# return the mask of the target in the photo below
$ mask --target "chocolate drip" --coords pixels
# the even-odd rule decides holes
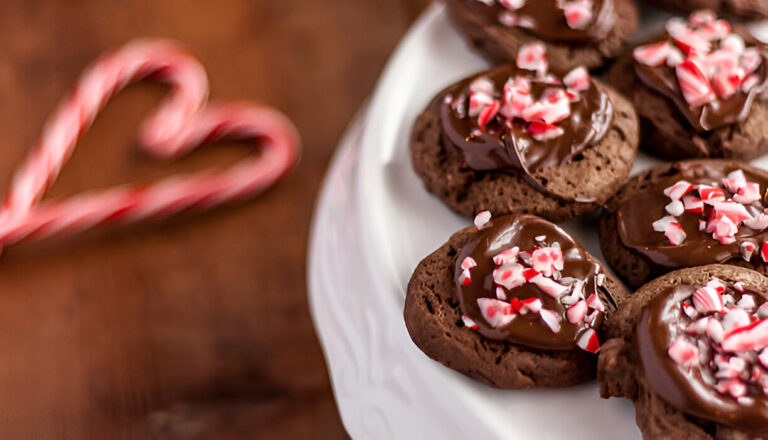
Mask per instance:
[[[539,191],[560,200],[569,202],[573,200],[549,191],[533,174],[546,169],[567,163],[603,138],[613,121],[613,106],[607,94],[598,84],[592,81],[589,89],[581,93],[579,101],[571,103],[571,115],[556,125],[565,131],[561,136],[541,142],[534,140],[527,130],[526,121],[498,118],[484,127],[480,127],[476,118],[469,117],[466,113],[465,104],[470,83],[478,77],[487,77],[493,82],[497,90],[502,90],[508,78],[519,76],[533,76],[532,72],[519,69],[511,65],[503,65],[460,81],[440,93],[436,101],[440,106],[443,139],[446,144],[453,145],[461,150],[469,167],[478,171],[501,170],[513,170],[519,172],[528,183]],[[545,89],[561,87],[532,80],[532,93],[535,100]]]
[[[694,321],[682,312],[681,303],[693,293],[699,286],[678,286],[669,288],[654,298],[643,311],[642,317],[637,326],[637,345],[646,380],[655,393],[677,409],[689,415],[723,425],[755,435],[768,435],[768,403],[762,390],[750,386],[749,397],[754,399],[752,403],[740,404],[729,395],[718,393],[714,387],[706,382],[701,367],[683,367],[674,362],[668,354],[668,347],[678,336],[685,334],[685,328]],[[765,302],[764,296],[746,290],[744,294],[753,294],[757,307]],[[738,302],[742,294],[730,288],[729,292]]]
[[[561,330],[556,334],[542,322],[539,314],[531,313],[517,316],[512,322],[501,328],[493,328],[484,319],[477,302],[478,298],[496,298],[493,276],[494,267],[493,257],[505,250],[518,246],[521,251],[543,245],[534,238],[545,235],[545,243],[560,243],[564,258],[563,277],[570,277],[585,281],[585,298],[597,293],[597,275],[600,268],[598,264],[589,261],[585,251],[561,228],[540,218],[532,216],[507,216],[494,220],[469,240],[459,254],[456,266],[456,290],[462,313],[477,322],[479,333],[489,339],[505,341],[537,349],[556,350],[568,350],[577,349],[576,340],[586,328],[584,324],[571,324],[567,319],[565,306],[530,282],[507,291],[508,298],[540,298],[544,308],[554,312],[561,317]],[[472,270],[472,282],[467,286],[463,286],[459,279],[462,272],[461,263],[467,257],[471,257],[478,263]],[[599,314],[594,327],[599,328],[604,315]]]
[[[512,11],[495,1],[492,6],[478,0],[464,0],[465,5],[488,24],[495,23],[500,23],[500,18],[503,14],[512,13],[519,17],[525,17],[531,20],[532,27],[525,27],[525,29],[547,41],[570,43],[582,43],[599,42],[607,36],[613,27],[617,18],[614,4],[614,0],[595,0],[593,7],[593,17],[586,29],[574,29],[568,26],[563,10],[557,6],[557,0],[530,0],[518,10]]]
[[[662,191],[680,180],[685,180],[693,184],[713,184],[718,185],[729,172],[742,169],[748,181],[759,183],[762,192],[768,188],[768,177],[762,174],[756,174],[736,165],[716,162],[676,163],[670,177],[660,179],[622,204],[616,212],[619,236],[623,245],[642,255],[650,264],[659,268],[672,269],[718,263],[724,263],[733,259],[741,258],[740,244],[746,241],[753,243],[757,250],[768,237],[768,232],[752,230],[744,225],[740,227],[734,243],[725,245],[713,238],[711,234],[699,230],[699,214],[686,212],[677,218],[687,236],[682,244],[675,246],[671,245],[663,233],[654,231],[652,223],[666,215],[665,206],[671,201]],[[759,206],[759,211],[763,213],[763,205],[756,201]],[[752,258],[760,258],[756,254]]]

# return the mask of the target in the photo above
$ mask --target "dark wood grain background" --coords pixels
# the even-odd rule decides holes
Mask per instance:
[[[302,165],[277,187],[252,202],[211,213],[72,239],[9,247],[0,260],[0,438],[336,438],[345,436],[332,396],[326,368],[308,311],[305,272],[306,245],[313,205],[326,165],[345,126],[370,91],[387,57],[426,1],[308,0],[12,0],[0,2],[0,187],[4,188],[38,134],[43,121],[88,62],[104,50],[139,36],[172,37],[186,43],[209,68],[213,100],[252,99],[275,105],[295,121],[304,139]],[[162,164],[139,152],[134,141],[137,124],[164,95],[162,86],[141,83],[114,98],[81,143],[48,197],[57,197],[120,183],[148,181],[177,172],[230,161],[249,151],[241,145],[221,145],[173,164]]]

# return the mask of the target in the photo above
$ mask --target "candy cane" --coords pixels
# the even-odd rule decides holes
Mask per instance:
[[[295,127],[281,114],[268,108],[246,103],[238,103],[206,107],[208,88],[205,70],[196,59],[175,43],[156,40],[139,40],[101,58],[86,70],[69,96],[65,98],[45,125],[41,139],[15,176],[0,214],[0,247],[27,238],[42,238],[52,235],[79,232],[110,222],[135,222],[154,217],[167,216],[186,209],[207,209],[228,201],[253,195],[270,186],[291,169],[299,155],[299,142]],[[62,200],[38,203],[71,155],[79,138],[90,126],[109,98],[130,84],[150,76],[156,77],[172,86],[170,98],[141,125],[140,142],[150,153],[163,158],[177,157],[205,144],[222,138],[261,141],[261,152],[226,168],[170,177],[145,187],[125,186],[85,193]]]

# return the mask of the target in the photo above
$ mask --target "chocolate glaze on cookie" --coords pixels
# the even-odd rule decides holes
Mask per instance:
[[[445,141],[463,151],[467,164],[477,171],[511,169],[520,170],[524,167],[533,172],[542,170],[566,163],[586,148],[602,139],[612,122],[612,103],[603,89],[590,79],[590,88],[582,93],[581,100],[571,103],[571,115],[557,124],[564,130],[564,134],[556,138],[537,142],[526,129],[528,124],[519,119],[510,120],[503,118],[497,118],[484,127],[479,126],[477,118],[467,117],[465,103],[468,98],[470,84],[479,77],[488,77],[500,91],[507,80],[519,76],[532,76],[530,71],[519,69],[511,65],[504,65],[468,78],[442,91],[441,120]],[[534,99],[539,99],[543,92],[556,86],[532,77],[532,94]]]
[[[671,201],[664,193],[664,189],[680,180],[684,180],[694,185],[701,184],[717,186],[729,173],[739,169],[743,171],[747,181],[759,183],[761,195],[768,189],[768,176],[754,172],[747,167],[740,168],[731,162],[703,161],[690,163],[682,162],[675,164],[673,178],[660,180],[625,201],[616,211],[617,227],[621,243],[641,255],[653,266],[660,268],[671,269],[726,262],[743,257],[742,246],[746,243],[750,243],[754,246],[753,251],[761,249],[762,244],[768,237],[768,230],[755,230],[745,226],[739,228],[733,243],[724,244],[714,238],[712,234],[700,229],[701,214],[686,211],[677,218],[687,237],[681,244],[671,245],[663,233],[655,232],[652,225],[656,220],[665,215],[665,206]],[[753,203],[757,213],[762,213],[766,203],[762,200]],[[704,215],[713,208],[709,205],[704,205]],[[752,258],[758,258],[757,251]]]
[[[700,285],[681,285],[668,287],[649,302],[642,312],[642,316],[637,325],[637,348],[646,380],[653,392],[677,409],[686,414],[756,435],[768,435],[768,402],[766,398],[763,376],[768,373],[756,357],[760,350],[745,350],[735,353],[721,349],[725,344],[715,343],[705,335],[712,329],[694,329],[702,319],[711,319],[717,322],[728,322],[730,313],[742,314],[749,324],[746,310],[753,312],[766,302],[764,297],[758,293],[724,284],[715,279],[715,284],[726,288],[721,294],[711,289],[712,298],[721,301],[718,305],[723,310],[715,316],[726,316],[722,320],[708,317],[699,313],[701,303],[694,308],[689,299],[705,293],[707,287]],[[676,342],[681,340],[679,353],[686,355],[685,361],[679,359],[675,360],[670,353]],[[726,328],[725,339],[737,332],[763,322],[756,321],[751,325],[735,329],[728,333]],[[729,304],[722,308],[722,297],[729,297]],[[749,300],[745,308],[738,307],[742,299]],[[724,366],[713,372],[712,365]],[[730,388],[731,382],[739,388]],[[691,312],[684,312],[686,305]],[[715,356],[722,356],[715,362]],[[721,324],[715,324],[721,330]],[[738,372],[737,366],[743,367]]]
[[[563,9],[559,7],[557,0],[526,1],[522,7],[514,11],[514,16],[520,17],[524,22],[521,27],[547,41],[566,43],[581,43],[598,42],[605,38],[614,26],[616,21],[616,15],[614,0],[595,0],[592,6],[592,17],[588,24],[582,29],[576,29],[569,26],[564,15]],[[512,13],[509,8],[497,2],[490,4],[484,1],[474,0],[462,0],[466,7],[489,25],[496,23],[505,24],[505,16]]]
[[[734,94],[728,97],[696,107],[690,106],[684,98],[675,68],[666,64],[651,66],[634,61],[635,73],[642,83],[651,89],[671,100],[695,131],[700,132],[708,131],[740,122],[748,116],[753,103],[757,99],[764,99],[763,95],[768,91],[768,78],[765,59],[766,55],[761,52],[760,56],[763,61],[754,73],[757,79],[757,84],[748,90],[739,87]],[[762,45],[745,33],[741,35],[751,45],[759,47],[762,51]],[[654,43],[674,40],[666,34],[662,37],[657,39]],[[720,49],[717,45],[712,52]]]
[[[531,216],[515,216],[495,220],[478,232],[465,244],[456,261],[455,278],[456,292],[463,314],[476,324],[476,331],[488,339],[508,342],[532,348],[546,350],[571,350],[579,348],[578,342],[593,333],[602,323],[603,313],[593,310],[590,303],[590,315],[569,321],[568,307],[586,298],[597,299],[601,283],[600,266],[586,257],[586,252],[561,228],[540,218]],[[571,302],[544,292],[535,282],[522,280],[523,266],[515,262],[517,253],[524,254],[529,251],[527,258],[531,258],[530,249],[553,249],[557,252],[562,252],[562,268],[556,276],[561,286],[570,282],[570,288],[563,296],[578,290],[579,294]],[[514,304],[519,301],[540,299],[542,313],[553,312],[553,317],[558,323],[556,332],[542,320],[541,313],[532,312],[519,314],[507,324],[495,327],[488,323],[481,310],[478,300],[485,298],[497,299],[498,289],[502,289],[502,294]],[[521,284],[508,289],[495,284],[509,266],[493,261],[495,257],[510,249],[514,250],[511,265],[516,267]],[[468,258],[476,265],[471,268],[471,282],[465,282],[463,265]],[[586,311],[588,301],[577,306]],[[531,278],[532,272],[527,272],[525,279]],[[611,302],[610,294],[603,290]]]
[[[533,173],[568,163],[587,148],[601,141],[613,122],[613,104],[604,89],[591,79],[588,79],[588,88],[580,92],[567,91],[576,97],[570,104],[569,115],[552,127],[562,130],[562,134],[553,138],[535,140],[529,128],[530,123],[518,118],[506,118],[499,114],[482,127],[478,118],[469,116],[468,111],[472,83],[480,78],[489,80],[497,90],[504,90],[506,82],[513,78],[523,78],[530,83],[530,95],[535,100],[542,99],[542,95],[554,91],[566,92],[565,87],[551,74],[545,76],[510,65],[502,65],[459,82],[442,91],[434,102],[439,105],[443,141],[463,152],[467,165],[476,171],[507,170],[519,172],[532,187],[545,194],[564,201],[580,201],[563,197],[546,189],[544,185],[531,175]]]

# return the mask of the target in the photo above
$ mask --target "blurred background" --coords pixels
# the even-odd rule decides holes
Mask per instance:
[[[0,131],[0,184],[4,188],[39,133],[44,120],[90,61],[107,49],[137,37],[170,37],[185,43],[208,68],[213,100],[245,99],[266,102],[287,114],[300,129],[304,144],[302,163],[285,181],[252,202],[205,214],[58,242],[15,246],[3,251],[0,276],[0,438],[346,438],[334,401],[325,364],[308,311],[305,272],[306,248],[312,210],[326,166],[346,125],[371,91],[386,59],[428,0],[280,0],[124,0],[17,0],[0,2]],[[80,144],[47,197],[59,197],[120,183],[149,181],[178,172],[231,161],[250,152],[242,145],[221,145],[172,164],[161,164],[136,150],[135,133],[140,120],[164,97],[164,87],[142,82],[113,99]]]

